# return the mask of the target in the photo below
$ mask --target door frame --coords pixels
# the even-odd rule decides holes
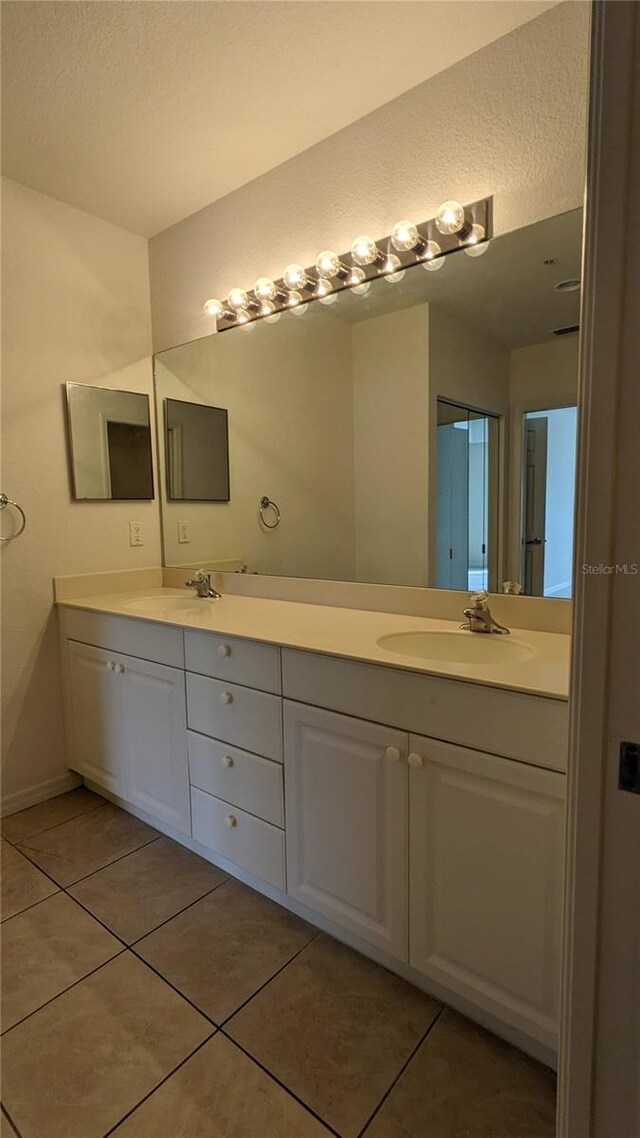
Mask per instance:
[[[640,7],[632,0],[594,0],[592,7],[588,147],[581,320],[577,502],[575,537],[570,739],[568,777],[567,859],[557,1136],[563,1138],[636,1138],[640,1103],[632,1094],[640,1063],[640,1045],[627,1011],[635,986],[640,984],[633,952],[640,935],[632,905],[620,903],[629,883],[610,872],[617,851],[638,842],[638,828],[634,838],[628,809],[630,796],[617,789],[615,774],[615,730],[624,719],[625,730],[640,730],[637,705],[621,714],[621,700],[611,698],[625,687],[639,633],[640,614],[637,593],[616,626],[614,604],[623,588],[629,601],[629,588],[612,575],[581,573],[580,565],[615,564],[618,550],[632,549],[639,536],[637,515],[622,504],[639,480],[627,449],[630,414],[637,426],[639,412],[637,386],[638,326],[633,314],[640,306],[640,274],[628,239],[640,221],[640,208],[630,191],[632,172],[640,174],[640,94],[635,86],[634,55],[640,45]],[[600,953],[604,934],[614,952]],[[609,1059],[602,1041],[607,1039],[616,1061]],[[626,418],[619,413],[622,401],[628,406]]]

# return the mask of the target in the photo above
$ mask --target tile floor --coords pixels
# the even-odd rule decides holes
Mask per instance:
[[[2,1103],[0,1138],[255,1138],[524,1138],[553,1138],[555,1085],[551,1072],[375,964],[348,949],[84,788],[6,818],[2,823]]]

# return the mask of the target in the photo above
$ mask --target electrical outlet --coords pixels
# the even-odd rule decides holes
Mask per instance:
[[[178,543],[189,543],[191,540],[191,525],[190,521],[185,519],[186,520],[178,520],[177,526],[178,532]]]
[[[144,543],[142,529],[142,522],[129,521],[130,546],[133,547],[143,546]]]

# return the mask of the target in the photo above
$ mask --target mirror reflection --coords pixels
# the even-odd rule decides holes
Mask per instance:
[[[167,495],[170,500],[229,501],[228,433],[226,409],[169,398],[165,398],[165,448],[167,471]]]
[[[74,496],[77,500],[141,500],[154,498],[149,402],[148,395],[67,382],[66,388],[72,480]]]
[[[171,402],[204,405],[192,412],[202,432],[209,412],[223,408],[228,412],[228,456],[232,491],[227,501],[176,502],[171,479],[163,492],[164,559],[168,566],[241,568],[256,573],[468,590],[480,587],[562,597],[570,596],[574,491],[581,241],[581,214],[579,209],[494,239],[482,257],[451,253],[436,273],[418,266],[372,283],[365,293],[342,292],[271,318],[226,331],[159,354],[154,362],[158,410],[169,418]],[[261,522],[260,505],[264,497],[278,504],[280,523],[271,530]],[[189,461],[198,468],[198,446],[189,444]],[[169,435],[161,461],[171,465]]]

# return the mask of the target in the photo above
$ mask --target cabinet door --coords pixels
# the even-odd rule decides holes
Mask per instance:
[[[127,800],[184,833],[191,834],[186,728],[186,712],[184,672],[175,668],[121,655],[115,657],[122,703],[123,743],[123,758]]]
[[[410,765],[410,963],[425,975],[549,1046],[556,1046],[560,956],[565,778],[560,774],[433,740],[411,736]]]
[[[291,702],[285,702],[285,763],[287,870],[287,893],[330,920],[401,959],[406,959],[407,821],[407,735],[396,730]]]
[[[72,767],[85,777],[115,794],[123,794],[123,776],[121,743],[122,729],[118,677],[114,670],[114,655],[108,651],[78,642],[69,640],[66,645],[69,674],[69,709],[72,740]]]

